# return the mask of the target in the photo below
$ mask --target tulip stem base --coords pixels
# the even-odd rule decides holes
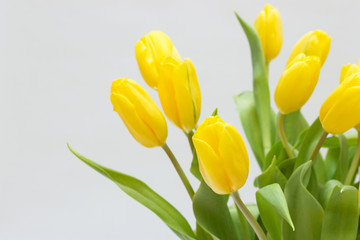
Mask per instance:
[[[293,154],[290,146],[286,136],[285,134],[284,127],[284,117],[285,115],[281,113],[279,113],[278,124],[278,130],[279,136],[283,145],[284,148],[289,158],[293,158],[294,156]]]
[[[326,139],[326,138],[328,134],[328,132],[324,131],[321,136],[312,154],[310,158],[311,161],[312,159],[312,162],[315,162],[318,154],[321,148],[321,147]]]
[[[354,155],[351,166],[349,170],[345,181],[345,185],[349,185],[352,184],[357,167],[358,168],[360,156],[360,132],[358,129],[358,141],[357,143],[355,155]]]
[[[259,224],[253,216],[246,206],[242,201],[238,192],[236,191],[235,191],[231,193],[231,196],[236,204],[247,220],[255,232],[258,237],[259,240],[266,240],[266,236],[263,230]]]
[[[193,134],[194,136],[194,132],[192,131],[188,133],[185,132],[186,135],[192,152],[193,155],[195,150],[195,149],[192,139]]]
[[[170,149],[166,143],[162,146],[163,149],[166,153],[171,161],[186,189],[191,199],[192,199],[194,195],[194,191],[188,179],[185,174],[176,158],[173,153]]]

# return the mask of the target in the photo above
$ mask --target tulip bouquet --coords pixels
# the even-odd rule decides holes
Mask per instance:
[[[249,169],[249,158],[243,139],[235,128],[219,117],[216,110],[197,126],[201,105],[200,89],[195,70],[191,60],[182,58],[167,35],[159,31],[152,31],[137,42],[135,52],[140,71],[146,83],[158,93],[162,108],[168,120],[185,133],[193,155],[190,172],[199,180],[199,187],[195,190],[167,144],[167,122],[161,111],[142,86],[133,80],[124,78],[112,82],[110,98],[114,111],[118,113],[133,137],[145,147],[160,147],[164,149],[178,174],[192,202],[196,223],[193,228],[178,210],[143,182],[135,178],[95,163],[68,147],[79,159],[115,183],[128,195],[155,213],[180,239],[191,240],[271,239],[276,240],[285,239],[318,240],[360,239],[358,232],[359,209],[356,175],[359,166],[360,146],[360,64],[346,65],[341,70],[339,85],[322,104],[318,118],[310,125],[300,111],[311,95],[317,83],[321,69],[328,55],[331,38],[321,30],[312,31],[304,35],[294,46],[275,90],[274,97],[278,113],[273,110],[270,104],[270,93],[268,83],[269,63],[279,54],[282,43],[282,27],[279,11],[267,4],[257,17],[253,27],[235,13],[250,45],[253,71],[253,91],[246,91],[234,97],[243,128],[255,158],[262,172],[253,183],[259,189],[256,193],[256,204],[243,204],[238,191],[247,181]]]

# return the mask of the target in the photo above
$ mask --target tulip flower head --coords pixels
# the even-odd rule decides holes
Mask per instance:
[[[158,92],[161,104],[166,116],[178,127],[187,133],[191,131],[196,125],[200,115],[201,105],[201,96],[200,89],[195,69],[190,59],[185,59],[184,61],[180,61],[172,57],[167,57],[160,66],[160,80],[158,86]]]
[[[263,11],[261,11],[254,22],[254,26],[259,36],[262,46],[266,62],[269,62],[276,57],[279,53],[281,49],[283,37],[282,32],[282,25],[279,11],[271,6],[270,4],[266,4]]]
[[[150,96],[142,87],[133,80],[125,78],[124,78],[113,81],[111,88],[111,102],[112,102],[114,111],[117,112],[134,138],[141,144],[146,147],[164,146],[167,135],[167,126],[166,121],[162,113]]]
[[[215,193],[222,194],[228,194],[241,188],[245,183],[247,179],[249,170],[249,161],[247,151],[243,139],[235,128],[231,125],[225,122],[218,116],[210,116],[205,119],[197,129],[193,137],[194,145],[197,153],[199,164],[199,169],[204,180],[207,184]]]
[[[320,112],[320,120],[325,131],[334,134],[339,134],[343,133],[352,128],[360,124],[360,73],[355,73],[346,78],[329,96],[324,102],[321,107]]]
[[[306,56],[303,54],[299,54],[286,68],[281,76],[275,91],[275,102],[278,108],[282,114],[288,114],[296,111],[300,109],[307,101],[310,97],[315,88],[318,81],[319,76],[321,67],[320,59],[315,56]]]
[[[360,71],[360,63],[359,65],[355,64],[346,64],[348,65],[344,65],[341,70],[340,79],[340,83],[341,83],[348,77],[355,73],[359,73]]]
[[[171,39],[164,33],[160,31],[153,31],[143,37],[136,43],[135,50],[136,57],[140,71],[145,81],[151,88],[156,89],[158,84],[159,78],[159,70],[161,62],[167,57],[170,56],[178,60],[181,60],[179,53],[173,45]]]
[[[328,55],[330,47],[331,39],[331,38],[328,34],[323,31],[319,30],[309,32],[302,37],[295,45],[291,53],[287,63],[288,65],[298,54],[303,53],[308,56],[316,56],[320,58],[321,64],[322,65],[323,65]]]

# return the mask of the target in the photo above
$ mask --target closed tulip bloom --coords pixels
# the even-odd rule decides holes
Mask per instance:
[[[334,134],[339,134],[343,133],[352,128],[356,126],[360,123],[360,73],[355,73],[345,79],[329,96],[324,102],[321,107],[320,112],[320,120],[325,131]]]
[[[162,113],[145,89],[131,79],[124,78],[113,81],[111,88],[111,101],[113,105],[113,110],[119,114],[132,136],[141,144],[146,147],[164,146],[167,135],[167,123]]]
[[[308,56],[316,56],[320,58],[321,64],[322,65],[323,65],[328,55],[330,47],[331,39],[331,37],[325,32],[320,30],[316,30],[316,31],[309,32],[302,37],[296,44],[292,50],[292,51],[288,60],[287,64],[289,64],[298,54],[303,53]]]
[[[196,125],[200,115],[201,103],[201,96],[200,89],[194,66],[193,65],[190,59],[185,59],[184,61],[180,61],[172,57],[167,57],[161,65],[161,70],[160,79],[158,87],[158,93],[162,107],[168,119],[178,127],[187,133],[189,133]]]
[[[315,88],[318,81],[319,76],[321,67],[320,59],[315,56],[306,56],[303,54],[299,54],[286,68],[281,76],[275,91],[275,102],[278,108],[282,114],[288,114],[296,111],[300,109],[307,101],[310,97]]]
[[[140,71],[144,79],[149,86],[154,89],[157,89],[159,78],[159,72],[160,64],[167,56],[171,56],[177,60],[181,60],[179,53],[173,45],[171,39],[164,33],[160,31],[153,31],[143,37],[136,43],[135,50],[136,57]]]
[[[249,163],[248,154],[243,140],[239,133],[232,125],[225,122],[218,116],[212,116],[206,118],[197,129],[192,139],[193,139],[194,144],[198,158],[200,171],[204,180],[213,191],[219,194],[228,194],[237,190],[243,186],[247,180],[249,169]]]
[[[266,62],[269,62],[276,57],[279,53],[281,49],[283,37],[282,32],[282,25],[279,11],[271,6],[270,4],[266,4],[263,11],[260,12],[255,21],[254,25],[257,32],[259,36],[262,46]]]
[[[346,64],[348,65],[344,65],[341,70],[340,79],[340,83],[341,83],[348,77],[355,73],[356,73],[360,72],[360,65],[354,64]]]

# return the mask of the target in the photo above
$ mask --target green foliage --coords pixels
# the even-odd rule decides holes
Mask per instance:
[[[179,211],[144,183],[136,178],[130,176],[113,170],[102,166],[92,161],[81,155],[74,150],[68,145],[68,147],[73,154],[86,164],[104,176],[112,181],[127,194],[135,200],[142,204],[157,215],[163,222],[167,224],[172,231],[181,239],[186,240],[192,240],[196,239],[195,235],[188,222]]]
[[[286,200],[282,190],[279,184],[275,183],[262,188],[256,192],[256,198],[262,221],[271,237],[271,239],[276,240],[282,240],[282,225],[284,221],[289,224],[292,229],[295,230],[293,223],[291,219]]]
[[[229,196],[227,195],[219,195],[215,193],[208,187],[204,181],[202,181],[199,188],[195,194],[193,200],[193,207],[194,213],[198,223],[205,229],[213,235],[219,239],[228,239],[230,240],[239,238],[235,229],[227,204]]]

